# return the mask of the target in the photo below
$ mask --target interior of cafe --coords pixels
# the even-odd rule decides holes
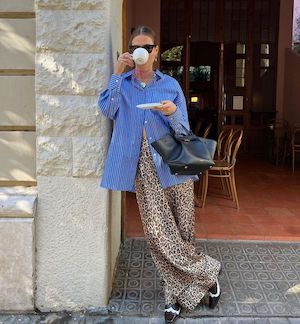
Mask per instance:
[[[136,25],[148,25],[156,31],[160,49],[159,70],[177,79],[186,96],[190,126],[194,133],[199,136],[215,139],[217,143],[214,168],[203,175],[195,185],[196,238],[203,239],[274,240],[283,241],[300,240],[300,153],[300,116],[295,107],[297,94],[292,85],[300,79],[292,83],[295,64],[300,67],[300,55],[291,52],[292,10],[293,1],[267,0],[164,0],[146,1],[126,0],[123,5],[123,43],[126,50],[130,32]],[[134,193],[124,192],[122,201],[123,213],[123,237],[137,237],[144,236]]]

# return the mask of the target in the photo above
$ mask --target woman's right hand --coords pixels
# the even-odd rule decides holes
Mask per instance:
[[[134,67],[134,62],[132,58],[132,55],[128,52],[124,52],[126,53],[123,53],[119,56],[115,65],[114,75],[115,74],[119,74],[123,73],[123,72],[127,66],[132,67]]]

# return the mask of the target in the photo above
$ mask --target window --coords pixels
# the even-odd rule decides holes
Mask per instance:
[[[190,66],[189,70],[190,74],[190,80],[191,82],[196,81],[207,81],[207,82],[211,81],[211,66],[201,66],[193,67],[195,66]]]
[[[260,76],[261,78],[265,75],[268,70],[268,69],[270,66],[270,48],[269,44],[265,43],[263,43],[261,44],[260,55]]]

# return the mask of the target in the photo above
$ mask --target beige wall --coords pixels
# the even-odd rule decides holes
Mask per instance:
[[[294,0],[280,0],[280,11],[279,28],[278,43],[277,76],[276,103],[276,109],[278,118],[283,116],[284,102],[284,93],[285,71],[285,52],[287,48],[291,48],[292,42],[292,36],[293,14],[293,8]]]
[[[300,55],[287,48],[285,59],[285,76],[284,80],[285,84],[284,91],[284,106],[283,117],[292,125],[295,123],[300,123],[300,99],[299,101],[300,95]]]
[[[1,0],[0,11],[1,12],[33,12],[34,10],[34,0]]]
[[[35,81],[34,77],[35,59],[35,25],[34,0],[4,0],[0,2],[0,112],[1,117],[0,122],[0,185],[31,184],[36,184],[35,151],[35,100],[34,85]]]

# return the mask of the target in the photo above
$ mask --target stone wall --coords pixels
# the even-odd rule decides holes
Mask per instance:
[[[111,63],[114,55],[121,46],[121,29],[116,30],[116,26],[120,26],[122,0],[36,0],[36,46],[36,109],[38,208],[36,224],[37,256],[36,264],[37,276],[37,292],[36,307],[42,311],[86,309],[106,306],[110,290],[112,269],[119,245],[120,229],[119,208],[112,209],[111,202],[120,206],[120,195],[115,195],[111,198],[109,192],[99,187],[99,182],[110,136],[111,124],[98,112],[97,101],[99,91],[105,87],[111,72]],[[114,237],[111,236],[110,225],[113,221],[115,225]],[[111,215],[113,209],[118,214]]]

